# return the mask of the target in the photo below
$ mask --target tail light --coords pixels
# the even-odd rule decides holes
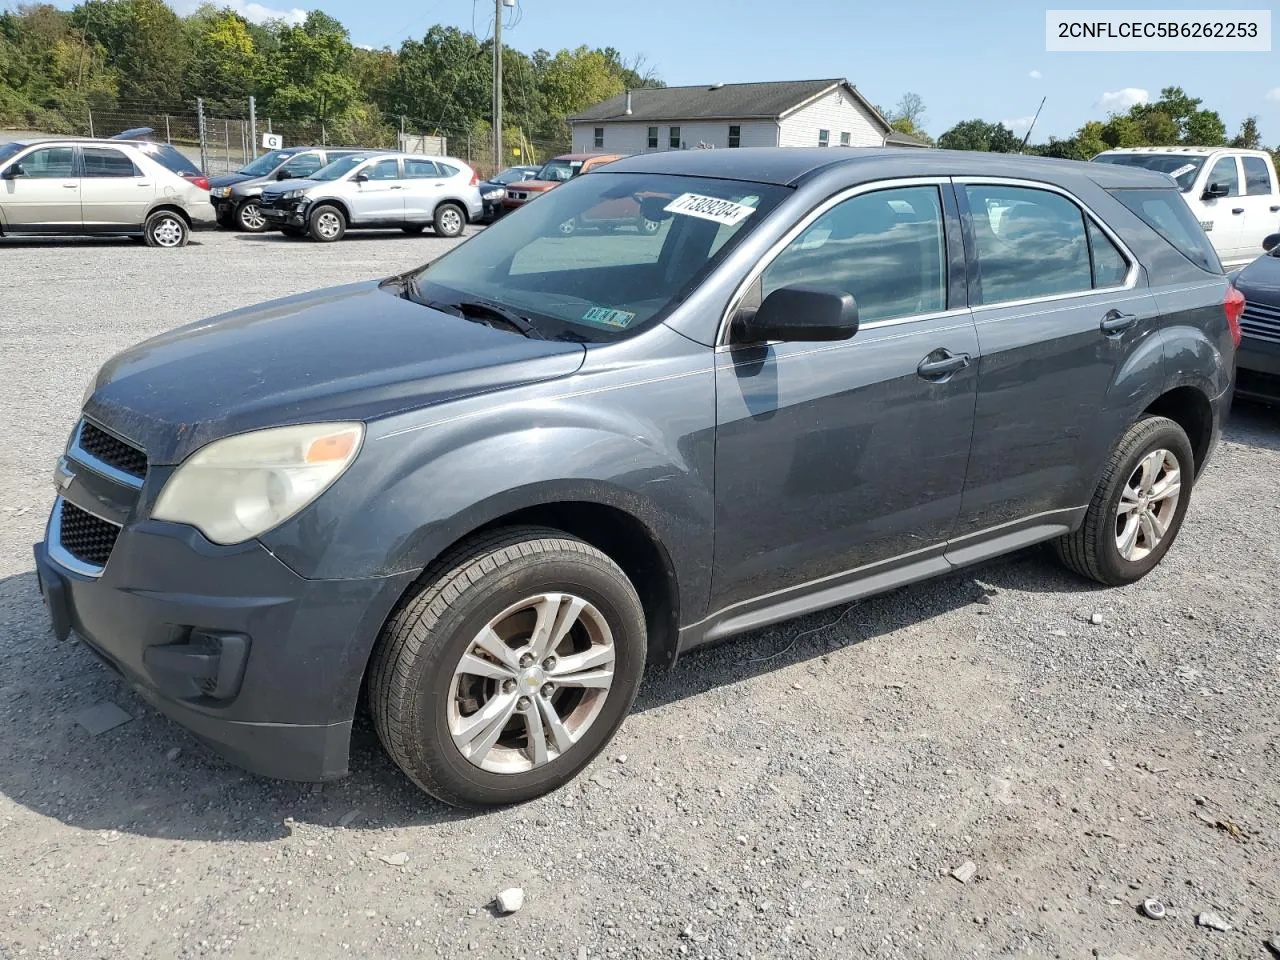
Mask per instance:
[[[198,188],[206,191],[210,189],[210,184],[208,178],[202,175],[186,174],[183,177]]]
[[[470,181],[470,186],[478,186],[479,182],[479,178],[477,173],[473,171],[473,174]]]
[[[1241,343],[1242,335],[1240,320],[1246,305],[1245,297],[1233,285],[1228,287],[1224,300],[1224,307],[1230,332],[1235,345],[1238,349]]]

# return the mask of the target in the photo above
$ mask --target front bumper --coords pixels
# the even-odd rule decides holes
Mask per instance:
[[[1280,400],[1280,343],[1246,335],[1242,340],[1236,356],[1236,392],[1238,396],[1275,402]]]
[[[346,774],[351,723],[367,656],[387,615],[412,578],[408,575],[363,580],[311,581],[300,578],[256,541],[230,547],[211,544],[197,531],[180,525],[144,520],[122,528],[99,576],[87,576],[50,557],[49,533],[34,549],[37,572],[55,632],[61,640],[73,631],[104,661],[128,680],[142,697],[232,762],[256,774],[294,780],[325,780]]]
[[[283,206],[259,206],[259,210],[265,219],[269,227],[276,229],[287,226],[302,228],[306,227],[306,212],[311,202],[303,200],[286,201]]]

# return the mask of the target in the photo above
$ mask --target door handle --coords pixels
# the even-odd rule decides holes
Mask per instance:
[[[929,354],[917,365],[917,373],[920,377],[930,380],[945,378],[969,365],[970,361],[970,355],[965,353],[952,354],[944,349]]]
[[[149,181],[141,181],[135,185],[141,188],[150,187],[151,185]]]
[[[399,185],[392,185],[388,188],[391,190],[399,190],[403,189],[403,186]]]
[[[1244,208],[1233,208],[1231,212],[1234,215],[1239,215],[1244,213]]]
[[[1280,212],[1280,205],[1273,205],[1269,208],[1271,213]]]
[[[1138,319],[1137,315],[1124,313],[1113,309],[1104,315],[1100,323],[1100,328],[1103,333],[1108,335],[1119,334],[1135,325]]]
[[[70,189],[78,189],[79,185],[78,183],[62,183],[63,188]]]

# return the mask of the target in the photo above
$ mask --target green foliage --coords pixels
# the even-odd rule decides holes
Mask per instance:
[[[316,9],[300,25],[279,21],[253,24],[233,9],[206,2],[182,19],[162,0],[83,0],[68,12],[43,2],[0,13],[0,123],[60,132],[85,132],[88,109],[107,112],[116,121],[194,111],[194,99],[202,97],[209,116],[246,117],[249,96],[256,97],[258,117],[271,118],[277,127],[323,132],[331,142],[391,144],[401,123],[411,132],[487,138],[492,96],[492,45],[454,27],[432,26],[421,39],[406,40],[398,50],[354,48],[344,25]],[[616,48],[523,52],[503,47],[503,107],[507,141],[531,140],[567,145],[566,115],[630,87],[661,86],[641,57],[628,61]]]
[[[980,120],[970,120],[959,123],[938,137],[938,146],[944,149],[982,151],[987,152],[1015,152],[1021,147],[1021,139],[1001,123],[991,123]]]
[[[1262,145],[1257,123],[1257,117],[1249,116],[1242,122],[1239,133],[1229,142],[1232,147],[1244,149],[1261,149]]]

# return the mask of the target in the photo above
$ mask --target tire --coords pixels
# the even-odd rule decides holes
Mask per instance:
[[[494,531],[466,542],[429,568],[418,591],[403,601],[384,628],[369,668],[367,690],[376,730],[387,752],[414,783],[436,798],[455,806],[480,807],[522,802],[553,791],[575,777],[610,740],[631,708],[644,667],[647,640],[644,613],[634,587],[614,561],[590,545],[549,528],[523,527]],[[518,657],[538,622],[552,623],[571,612],[576,616],[562,641],[549,647],[564,663]],[[499,710],[508,720],[500,726],[479,722],[480,737],[453,736],[486,710]],[[551,717],[563,719],[564,750],[558,751]],[[568,656],[591,651],[593,660],[567,668]],[[462,669],[464,655],[484,672],[474,675]],[[534,748],[530,729],[543,729],[540,751]],[[489,651],[495,648],[512,666],[503,667]],[[491,636],[487,651],[477,644],[479,636]],[[610,686],[598,688],[611,667]],[[598,687],[574,682],[573,677],[594,681]]]
[[[189,239],[189,227],[179,214],[166,210],[161,210],[150,215],[144,223],[143,234],[146,246],[172,249],[185,246]]]
[[[308,219],[309,235],[318,242],[326,243],[340,241],[345,234],[347,225],[345,217],[340,209],[330,204],[320,204],[311,213]]]
[[[439,205],[435,211],[433,221],[434,232],[439,236],[447,238],[455,238],[462,234],[467,220],[465,211],[458,204],[450,202],[446,202]]]
[[[284,236],[295,239],[307,237],[307,232],[305,229],[289,226],[281,227],[281,232]]]
[[[229,229],[235,227],[235,219],[234,215],[225,215],[219,212],[216,216],[216,222],[219,227]]]
[[[1106,585],[1117,586],[1135,582],[1151,571],[1170,549],[1182,525],[1194,483],[1195,460],[1186,432],[1175,422],[1163,417],[1147,416],[1132,425],[1117,444],[1103,472],[1080,528],[1054,542],[1055,553],[1065,566],[1080,575]]]
[[[412,224],[402,226],[401,228],[404,233],[408,235],[417,235],[422,233],[425,229],[426,224]]]
[[[242,202],[237,206],[234,216],[236,228],[243,232],[252,233],[263,233],[269,228],[266,219],[262,214],[256,200],[249,199]]]

